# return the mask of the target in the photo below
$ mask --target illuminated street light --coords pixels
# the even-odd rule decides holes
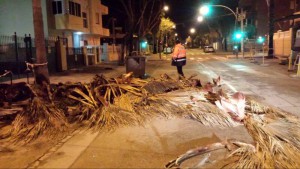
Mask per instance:
[[[169,10],[169,6],[165,5],[163,9],[165,10],[163,11],[168,11]]]
[[[199,11],[200,11],[200,14],[204,15],[204,16],[209,14],[210,10],[208,6],[206,5],[205,5],[201,7]]]
[[[176,27],[176,25],[173,25],[172,28],[175,29]]]
[[[191,28],[190,31],[190,33],[194,34],[196,32],[195,28]]]
[[[175,36],[178,36],[177,32],[176,34],[175,32]]]
[[[197,20],[198,22],[202,22],[204,20],[203,16],[198,16]]]

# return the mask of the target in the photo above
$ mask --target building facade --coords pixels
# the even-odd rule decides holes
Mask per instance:
[[[102,37],[106,37],[110,35],[109,30],[103,27],[102,20],[102,15],[108,15],[108,8],[101,4],[101,0],[47,0],[47,21],[49,31],[49,35],[55,36],[59,36],[68,39],[68,46],[78,47],[85,46],[100,46],[100,40]]]
[[[101,4],[101,0],[41,0],[41,4],[43,19],[43,23],[46,46],[45,45],[49,71],[52,72],[62,71],[88,65],[96,64],[105,60],[104,56],[110,56],[103,53],[103,46],[101,46],[101,39],[110,36],[109,30],[104,28],[102,22],[102,16],[108,14],[108,8]],[[34,62],[36,57],[34,35],[33,17],[32,0],[0,0],[0,73],[6,70],[10,70],[15,74],[19,75],[24,73],[26,68],[25,62]]]
[[[55,37],[59,36],[68,40],[68,47],[95,46],[100,46],[100,39],[110,35],[109,30],[104,28],[102,22],[102,15],[108,15],[108,7],[101,4],[101,0],[42,0],[42,10],[43,16],[45,37]],[[34,38],[32,3],[32,0],[0,0],[0,35],[13,35],[15,31],[19,35],[24,36],[24,34],[30,34]]]

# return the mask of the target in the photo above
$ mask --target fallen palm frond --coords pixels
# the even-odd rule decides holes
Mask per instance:
[[[247,151],[242,151],[244,152],[239,154],[241,160],[233,165],[234,168],[244,168],[242,167],[253,168],[257,167],[260,168],[299,168],[300,166],[299,160],[300,154],[299,149],[292,143],[288,139],[290,134],[283,132],[286,128],[276,128],[271,129],[269,125],[274,125],[274,121],[269,124],[264,124],[254,117],[246,118],[244,123],[248,131],[253,138],[256,143],[257,147],[257,151],[255,153]],[[285,133],[289,135],[280,135]],[[283,124],[279,126],[284,127]]]
[[[195,81],[191,78],[176,81],[164,74],[161,79],[148,82],[140,79],[133,78],[130,73],[116,78],[106,78],[102,75],[96,75],[92,82],[87,84],[61,84],[42,88],[40,92],[30,88],[32,99],[29,105],[24,105],[24,110],[21,110],[12,123],[11,133],[4,132],[4,136],[11,135],[12,141],[21,141],[28,142],[43,134],[49,136],[54,136],[64,130],[68,125],[65,115],[68,115],[71,123],[78,123],[86,127],[96,129],[114,129],[119,126],[124,125],[137,125],[141,124],[148,119],[158,116],[169,117],[173,116],[189,118],[197,121],[206,126],[229,127],[244,124],[254,141],[253,145],[237,142],[233,143],[240,148],[229,148],[232,144],[224,143],[217,143],[190,151],[174,160],[169,163],[166,167],[179,167],[182,162],[194,156],[221,149],[227,148],[233,151],[229,157],[225,167],[236,168],[300,168],[300,159],[300,126],[299,119],[294,117],[283,111],[269,107],[252,100],[246,100],[244,96],[240,92],[232,96],[227,96],[225,92],[219,89],[220,85],[220,78],[213,80],[215,84],[209,83],[202,88],[197,88],[201,85],[200,81]],[[202,166],[208,159],[210,155],[206,155],[204,159],[196,166]],[[237,123],[229,113],[239,117]],[[219,102],[219,108],[214,104]],[[73,110],[70,114],[66,110]]]
[[[298,118],[278,109],[272,108],[259,103],[253,100],[248,100],[246,107],[246,117],[241,119],[243,123],[255,142],[256,147],[250,144],[241,145],[226,158],[227,164],[217,167],[240,168],[300,168],[300,162],[298,159],[300,158],[300,121]],[[196,149],[178,157],[175,161],[171,161],[172,166],[179,167],[183,160],[186,160],[192,156],[202,154],[200,149]],[[215,126],[216,123],[223,120],[218,119],[217,121],[207,123]],[[199,114],[199,118],[204,118],[207,114]],[[213,110],[214,105],[208,104],[210,106],[209,110]],[[230,109],[226,109],[227,112],[233,111]],[[169,162],[168,166],[170,166]]]
[[[225,113],[230,113],[233,119],[240,121],[244,119],[245,118],[245,114],[246,100],[244,94],[240,93],[241,92],[237,92],[234,94],[229,98],[225,98],[221,96],[220,95],[220,100],[216,101],[215,103],[219,109],[223,111]]]
[[[114,79],[107,79],[103,76],[96,76],[91,84],[87,85],[84,85],[84,88],[77,88],[73,90],[73,94],[69,95],[69,98],[78,101],[79,104],[72,114],[73,114],[75,120],[72,121],[77,121],[83,124],[89,128],[114,128],[119,125],[134,124],[139,123],[139,119],[137,115],[133,112],[132,101],[133,100],[123,99],[130,93],[137,96],[142,96],[142,91],[137,87],[137,83],[143,84],[144,82],[137,80],[133,80],[127,81],[130,76],[124,77],[124,82],[120,84],[120,80]],[[135,82],[134,86],[130,83],[134,81]]]
[[[252,99],[248,99],[250,100],[247,100],[247,104],[246,109],[247,110],[254,114],[265,114],[269,111],[271,110],[270,107],[264,105]]]
[[[241,124],[237,122],[232,119],[230,115],[221,111],[215,106],[210,104],[211,103],[199,102],[201,103],[197,103],[197,107],[194,106],[190,108],[192,108],[193,109],[188,112],[190,112],[190,116],[191,118],[196,120],[203,124],[203,125],[213,127],[233,127]]]
[[[12,123],[12,130],[11,137],[12,141],[23,141],[27,143],[35,139],[39,136],[43,134],[47,135],[51,137],[56,135],[65,130],[67,126],[67,121],[62,110],[58,109],[54,104],[50,104],[43,101],[39,97],[34,97],[31,103],[24,111],[17,115],[16,119]]]
[[[152,94],[160,94],[168,92],[175,90],[182,89],[182,88],[178,82],[172,81],[151,81],[144,86],[143,87],[146,91]]]
[[[186,153],[181,155],[175,159],[168,162],[165,166],[167,168],[172,168],[176,167],[176,168],[180,167],[181,163],[182,163],[187,160],[193,157],[208,153],[214,151],[221,149],[225,149],[229,143],[226,141],[227,142],[215,143],[205,146],[201,147],[187,151]]]
[[[178,107],[180,107],[184,110],[182,114],[186,115],[191,118],[198,121],[204,125],[209,126],[226,127],[230,127],[239,125],[239,123],[235,122],[228,113],[224,112],[220,110],[214,105],[210,104],[206,99],[204,93],[199,90],[198,91],[196,88],[192,88],[188,90],[178,90],[164,94],[159,95],[159,97],[165,98],[168,102],[172,103]]]
[[[235,151],[232,153],[237,154],[245,152],[240,150],[244,149],[242,150],[246,149],[250,151],[244,151],[247,152],[255,152],[255,147],[250,144],[244,143],[234,140],[226,140],[222,142],[219,142],[200,147],[190,150],[174,159],[168,162],[165,166],[167,168],[180,168],[181,164],[187,160],[188,160],[196,156],[203,155],[205,155],[203,159],[197,164],[196,168],[204,166],[206,161],[209,161],[210,153],[223,149],[225,149],[229,151]],[[230,165],[230,161],[229,164],[225,164],[228,165]]]

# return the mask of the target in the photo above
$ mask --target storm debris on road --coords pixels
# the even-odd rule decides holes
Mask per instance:
[[[221,143],[217,143],[189,151],[168,163],[166,167],[180,167],[181,163],[195,156],[223,148],[228,150],[228,157],[224,159],[226,167],[235,168],[295,168],[300,167],[299,156],[300,158],[300,130],[299,119],[285,112],[265,106],[248,98],[240,92],[230,95],[222,89],[220,77],[213,79],[213,83],[207,83],[202,87],[201,81],[193,77],[179,80],[175,80],[165,74],[159,79],[142,80],[137,78],[133,78],[131,72],[116,78],[107,78],[102,75],[96,75],[90,83],[67,83],[53,84],[39,88],[22,83],[16,91],[10,93],[12,86],[2,85],[0,91],[5,94],[0,98],[3,113],[0,112],[0,138],[17,142],[21,141],[26,143],[31,142],[43,134],[55,137],[56,133],[65,134],[68,130],[80,127],[96,130],[111,130],[122,125],[142,125],[148,120],[154,117],[176,117],[193,119],[204,125],[223,128],[244,125],[254,140],[254,144],[248,144],[237,141],[226,140]],[[199,163],[200,167],[214,167],[212,163],[207,163],[211,155],[206,155],[204,160]],[[21,104],[24,100],[28,104]],[[10,114],[9,111],[15,112]]]

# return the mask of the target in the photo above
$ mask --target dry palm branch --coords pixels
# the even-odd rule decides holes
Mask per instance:
[[[166,75],[162,76],[162,78],[158,80],[145,81],[135,78],[133,78],[131,73],[125,74],[117,78],[106,78],[102,75],[96,75],[91,83],[85,84],[83,88],[77,88],[73,90],[72,94],[68,95],[70,99],[76,100],[79,104],[73,108],[73,112],[69,113],[73,115],[74,121],[78,121],[90,128],[104,128],[102,127],[110,128],[114,128],[119,125],[128,124],[140,124],[148,118],[146,117],[161,116],[167,117],[173,115],[180,116],[185,115],[186,109],[185,105],[179,105],[171,101],[169,97],[161,95],[156,95],[159,93],[164,93],[178,90],[184,88],[183,84],[170,78]],[[190,95],[186,95],[188,99],[190,99]]]
[[[41,89],[36,87],[27,86],[31,89],[32,97],[28,105],[24,107],[24,108],[16,117],[12,123],[11,133],[10,138],[11,141],[16,142],[27,143],[37,138],[41,135],[45,135],[51,138],[56,137],[60,133],[66,129],[68,125],[64,112],[55,105],[53,101],[52,94],[50,91],[50,87],[48,85],[45,89]]]
[[[237,145],[237,147],[230,146],[227,158],[222,160],[226,162],[217,167],[226,168],[300,168],[300,162],[299,160],[300,156],[300,120],[297,118],[281,110],[268,107],[253,100],[245,101],[241,93],[237,93],[229,99],[222,98],[217,102],[218,106],[224,112],[229,112],[230,116],[236,121],[240,121],[246,128],[254,141],[254,145],[238,142],[228,142],[216,143],[189,151],[173,160],[170,161],[166,166],[166,168],[179,168],[183,162],[195,156],[206,154],[223,148],[224,149],[233,144]],[[210,165],[209,167],[215,168],[217,166]],[[205,163],[200,167],[205,167]],[[243,107],[242,103],[246,104]]]
[[[183,116],[194,119],[204,124],[209,125],[213,123],[221,127],[234,126],[238,124],[231,119],[229,115],[210,105],[204,97],[204,92],[202,92],[196,88],[191,88],[191,91],[186,87],[193,87],[194,82],[189,78],[182,81],[175,81],[165,74],[158,80],[152,80],[148,82],[138,79],[132,77],[131,74],[125,74],[118,78],[106,78],[102,75],[96,75],[92,82],[84,85],[84,88],[76,88],[70,96],[68,97],[79,102],[79,104],[73,108],[74,121],[78,121],[90,128],[103,128],[101,127],[113,128],[119,125],[126,124],[140,124],[148,118],[146,117],[161,116],[167,117],[172,116]],[[203,99],[195,101],[195,98],[199,98],[200,95]]]
[[[113,128],[119,125],[126,124],[139,124],[148,118],[146,117],[161,116],[167,117],[172,116],[183,116],[194,119],[206,125],[214,124],[221,127],[235,126],[239,124],[232,120],[228,114],[221,111],[217,108],[208,103],[204,95],[204,92],[195,87],[200,84],[200,81],[195,81],[191,78],[179,81],[174,80],[165,74],[161,76],[161,79],[155,79],[147,82],[133,77],[129,74],[125,74],[118,78],[106,78],[102,75],[96,75],[91,83],[83,85],[85,87],[79,88],[75,88],[69,98],[76,100],[79,104],[73,108],[72,114],[74,118],[74,121],[78,121],[90,128],[96,127],[97,128],[102,127]]]
[[[94,127],[97,128],[114,128],[119,125],[126,124],[135,124],[139,122],[138,116],[134,114],[132,106],[134,102],[133,100],[128,100],[128,94],[136,95],[142,97],[142,91],[140,88],[147,82],[142,80],[133,78],[131,77],[131,73],[128,74],[125,74],[118,78],[107,78],[102,75],[96,75],[91,83],[83,85],[83,88],[75,88],[72,93],[68,97],[74,100],[78,101],[79,104],[74,108],[72,113],[75,120],[81,122],[86,126],[90,128]],[[123,103],[118,106],[114,104],[117,100]]]

